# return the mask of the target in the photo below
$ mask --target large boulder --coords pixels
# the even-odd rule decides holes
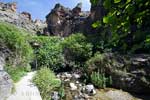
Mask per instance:
[[[50,13],[46,16],[46,20],[48,27],[49,28],[47,28],[51,36],[52,35],[57,35],[65,37],[73,33],[80,32],[82,32],[84,28],[84,21],[88,15],[84,13],[86,13],[87,12],[83,12],[81,11],[82,7],[82,5],[80,2],[76,7],[71,10],[71,9],[65,7],[60,4],[56,4],[54,8],[55,9],[52,9]]]
[[[150,93],[150,59],[150,55],[141,54],[129,55],[124,55],[109,53],[104,53],[106,54],[101,54],[99,57],[97,54],[97,59],[89,61],[88,64],[88,70],[87,70],[89,74],[93,71],[97,71],[98,70],[104,73],[106,73],[106,75],[108,75],[112,76],[112,86],[118,88],[131,92],[140,93]]]

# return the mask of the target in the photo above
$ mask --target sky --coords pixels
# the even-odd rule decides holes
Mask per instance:
[[[76,3],[82,2],[82,10],[85,11],[89,11],[90,9],[90,3],[89,1],[91,0],[0,0],[0,2],[17,2],[18,13],[19,12],[26,11],[30,13],[31,13],[32,17],[32,19],[35,19],[33,20],[38,19],[45,20],[45,16],[50,12],[53,7],[54,9],[55,4],[58,3],[62,4],[63,6],[68,7],[72,9],[73,8],[78,4]]]

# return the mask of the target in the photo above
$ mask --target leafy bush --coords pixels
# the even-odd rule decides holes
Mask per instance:
[[[91,57],[92,53],[92,46],[91,44],[87,42],[86,38],[83,34],[79,34],[80,33],[76,34],[72,34],[71,36],[65,38],[65,39],[62,44],[63,48],[64,56],[66,57],[64,57],[67,64],[71,65],[69,66],[75,66],[73,67],[79,66],[83,66],[85,61]]]
[[[11,77],[11,79],[15,82],[19,81],[22,76],[26,75],[26,69],[25,71],[26,67],[13,67],[8,65],[3,68],[8,72],[8,73]]]
[[[118,51],[122,53],[148,53],[149,49],[147,44],[145,44],[145,41],[148,36],[150,32],[149,25],[150,27],[150,20],[148,19],[150,16],[150,12],[149,8],[150,4],[150,1],[144,0],[125,0],[127,1],[121,0],[90,0],[92,4],[93,9],[94,8],[99,5],[104,12],[105,12],[105,16],[104,17],[101,15],[98,20],[94,21],[96,22],[92,24],[93,28],[95,28],[97,33],[101,34],[101,36],[105,34],[107,37],[102,38],[104,42],[105,41],[107,41],[104,45],[110,48],[112,48],[113,51]],[[107,32],[111,33],[107,35]],[[95,4],[98,3],[98,5]]]
[[[110,75],[107,75],[109,74],[105,72],[108,72],[105,70],[109,69],[110,65],[112,67],[116,66],[114,62],[114,58],[109,57],[112,55],[108,53],[109,54],[105,53],[101,54],[98,52],[96,53],[95,53],[94,57],[92,57],[86,62],[86,66],[85,70],[89,79],[89,81],[93,83],[96,87],[101,88],[106,88],[104,87],[112,85],[112,80]]]
[[[63,62],[64,64],[64,61],[62,53],[62,48],[60,44],[62,40],[61,39],[60,37],[53,37],[37,36],[39,37],[34,37],[32,41],[33,42],[38,43],[40,46],[39,47],[34,49],[36,55],[35,55],[37,62],[38,67],[45,66],[49,67],[50,69],[55,71],[63,67],[64,66]]]
[[[54,89],[58,87],[60,87],[61,81],[57,79],[56,79],[55,75],[52,71],[51,72],[49,68],[43,67],[45,68],[41,68],[41,69],[37,71],[36,75],[33,77],[33,81],[38,88],[40,92],[43,99],[44,100],[50,100],[50,94],[52,91]]]
[[[8,60],[7,63],[11,64],[9,65],[20,66],[27,66],[28,64],[31,60],[33,56],[33,51],[29,43],[28,44],[28,39],[29,35],[24,30],[17,28],[14,26],[10,24],[4,23],[0,23],[0,48],[2,52],[7,53],[9,53],[6,55],[9,55],[7,59]],[[9,52],[5,52],[5,50],[7,51]]]
[[[105,66],[109,63],[109,59],[106,59],[105,55],[103,55],[105,54],[95,53],[94,57],[91,57],[86,63],[86,65],[88,66],[87,70],[86,68],[87,72],[90,72],[94,70],[95,72],[95,70],[99,70],[101,73],[105,72]]]

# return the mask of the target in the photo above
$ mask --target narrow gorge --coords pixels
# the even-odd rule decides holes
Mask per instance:
[[[39,8],[33,9],[33,6],[30,8],[26,8],[27,11],[22,11],[22,7],[21,4],[25,1],[12,0],[16,2],[10,2],[9,0],[4,1],[0,1],[0,100],[150,100],[150,19],[150,1],[144,0],[83,0],[77,1],[73,0],[67,1],[60,0],[56,1],[49,1],[51,4],[50,10],[46,1],[34,1],[36,0],[26,2],[25,6],[38,5]],[[34,19],[39,16],[45,16],[45,19]],[[85,6],[89,6],[90,10],[85,10]],[[75,5],[73,8],[67,8],[73,5]],[[39,12],[41,8],[44,12]],[[41,13],[46,13],[45,15],[41,15]],[[28,12],[29,9],[32,12]]]

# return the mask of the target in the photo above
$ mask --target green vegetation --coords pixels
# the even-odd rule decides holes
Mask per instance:
[[[28,39],[29,35],[24,31],[20,29],[15,27],[15,26],[5,23],[0,23],[0,47],[2,50],[6,50],[9,52],[7,52],[8,54],[6,55],[9,55],[7,59],[8,59],[7,63],[14,66],[27,66],[31,60],[33,56],[33,51],[29,43],[28,44]]]
[[[4,69],[9,73],[14,82],[17,82],[26,72],[31,70],[29,63],[30,63],[33,57],[33,51],[29,43],[28,42],[28,37],[30,37],[29,34],[24,31],[25,30],[20,29],[13,25],[6,23],[0,23],[0,48],[2,53],[5,54],[6,60],[6,65]]]
[[[37,60],[37,65],[39,69],[41,66],[45,66],[50,68],[50,69],[55,71],[63,67],[64,66],[63,62],[64,64],[64,60],[62,52],[62,48],[60,44],[62,41],[60,37],[53,37],[39,36],[35,36],[37,37],[33,37],[32,42],[38,43],[39,45],[39,47],[35,48],[34,47],[35,55],[35,60]]]
[[[105,88],[107,86],[111,86],[112,84],[112,80],[111,76],[106,74],[106,69],[111,66],[112,67],[117,66],[113,64],[115,64],[113,58],[109,59],[111,58],[107,58],[105,54],[95,53],[94,57],[92,57],[86,62],[86,66],[87,66],[85,70],[87,74],[90,78],[89,78],[90,80],[88,81],[91,81],[96,87],[101,88]]]
[[[40,46],[34,48],[35,54],[35,60],[37,60],[37,65],[39,69],[42,66],[46,66],[50,68],[51,70],[56,71],[60,69],[61,69],[67,65],[75,67],[80,67],[84,65],[85,61],[91,57],[92,53],[92,45],[89,43],[87,41],[85,36],[81,34],[74,34],[70,36],[65,38],[64,41],[62,38],[58,37],[54,36],[56,37],[37,36],[33,37],[30,42],[35,43],[36,43]]]
[[[150,43],[148,40],[148,39],[150,31],[149,25],[150,27],[150,20],[148,19],[150,16],[150,12],[149,8],[150,4],[150,1],[144,0],[125,0],[127,1],[121,0],[91,0],[91,2],[95,7],[94,2],[102,2],[106,15],[101,19],[97,21],[92,25],[94,29],[95,28],[102,29],[104,30],[98,31],[98,33],[104,36],[108,36],[106,38],[102,38],[103,41],[108,41],[103,43],[106,43],[104,44],[106,48],[111,48],[116,51],[123,53],[143,53],[141,52],[149,53],[149,46],[148,44]],[[108,32],[112,34],[111,35],[107,35]]]
[[[150,49],[150,35],[147,35],[146,37],[144,49],[145,47],[147,51],[148,50]]]
[[[22,76],[23,78],[24,74],[25,76],[27,72],[25,67],[13,67],[8,65],[6,66],[5,67],[6,72],[8,72],[8,73],[11,77],[14,82],[16,82],[20,80]]]
[[[91,76],[90,74],[90,78],[91,82],[97,87],[100,88],[106,88],[104,87],[108,86],[112,85],[112,81],[111,76],[108,77],[108,79],[104,73],[101,74],[98,70],[98,72],[92,72]]]
[[[98,11],[104,10],[105,16],[102,15],[100,19],[93,22],[91,26],[95,33],[88,34],[84,33],[85,35],[79,33],[73,34],[67,37],[63,38],[55,36],[48,37],[44,36],[30,36],[27,32],[12,25],[5,23],[0,23],[0,49],[2,53],[6,53],[6,63],[5,70],[10,74],[12,78],[15,82],[19,80],[26,72],[31,70],[29,64],[33,59],[36,61],[38,69],[41,69],[37,73],[33,79],[33,81],[38,87],[44,100],[49,100],[51,91],[60,86],[60,81],[56,79],[55,74],[51,71],[57,71],[69,66],[73,69],[77,68],[81,70],[81,67],[89,79],[89,81],[99,88],[104,88],[107,86],[112,84],[111,76],[106,73],[107,68],[115,70],[120,68],[117,59],[110,56],[106,56],[105,53],[108,52],[129,54],[136,53],[150,53],[150,19],[149,21],[150,15],[150,1],[146,0],[90,0],[93,8],[93,12],[99,6],[101,10]],[[60,94],[62,98],[64,95],[64,87],[61,87],[59,95]],[[32,45],[33,47],[30,46],[29,42],[39,44],[36,46]],[[93,13],[92,17],[95,17]]]
[[[71,66],[78,67],[84,66],[85,61],[91,57],[92,53],[92,46],[91,44],[87,42],[86,37],[82,34],[76,33],[78,34],[73,34],[68,37],[66,37],[62,44],[63,47],[63,51],[65,58],[66,63]]]
[[[89,71],[90,73],[90,69],[92,71],[91,69],[96,70],[98,70],[102,73],[106,72],[105,71],[105,66],[109,63],[108,59],[103,55],[105,54],[95,53],[94,57],[91,57],[86,63],[88,67],[87,72]],[[89,69],[89,70],[88,71],[88,69]]]
[[[36,75],[33,77],[33,81],[38,88],[40,92],[43,99],[44,100],[50,100],[50,94],[52,91],[53,90],[56,88],[60,87],[61,83],[61,81],[57,79],[56,79],[55,75],[52,71],[51,72],[49,68],[43,67],[45,68],[41,68],[41,69],[37,71]]]

